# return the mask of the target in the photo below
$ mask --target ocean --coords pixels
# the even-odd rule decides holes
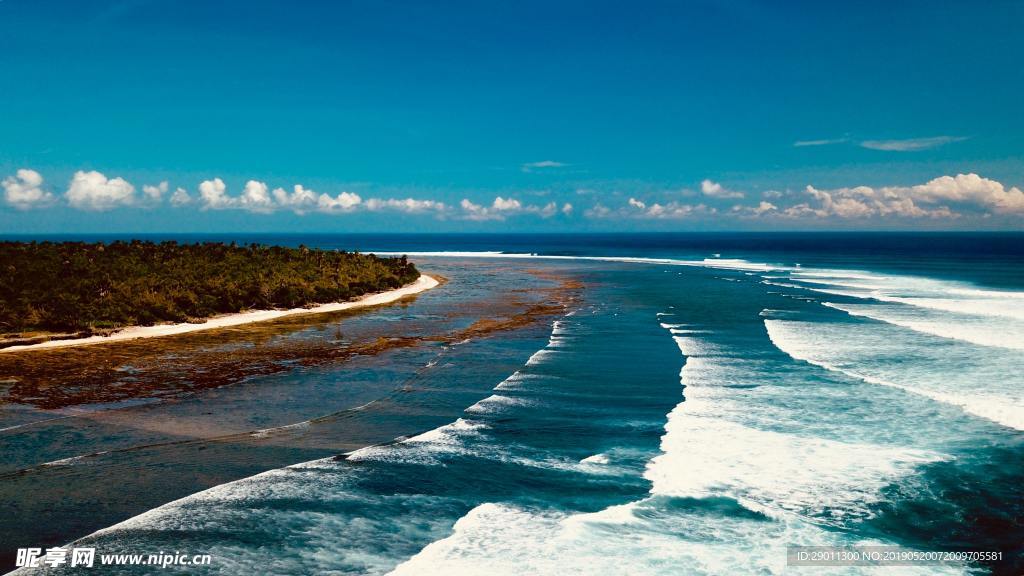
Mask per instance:
[[[545,273],[571,278],[580,285],[567,307],[540,328],[497,339],[484,337],[337,366],[252,377],[242,391],[288,379],[286,415],[257,430],[299,431],[330,447],[329,437],[358,427],[395,434],[283,465],[176,499],[75,541],[106,553],[186,552],[213,556],[211,566],[189,566],[189,573],[265,574],[1020,574],[1024,563],[1024,234],[823,233],[819,234],[710,234],[640,235],[279,235],[175,237],[180,240],[230,240],[407,254],[423,272],[443,274],[449,283],[422,294],[399,315],[385,307],[360,317],[368,324],[441,314],[483,289],[529,294]],[[999,552],[1000,560],[896,567],[799,567],[786,565],[789,546],[895,546],[914,551]],[[397,382],[409,392],[380,412],[363,409]],[[375,384],[353,391],[354,374]],[[233,443],[233,457],[246,458],[246,446]]]

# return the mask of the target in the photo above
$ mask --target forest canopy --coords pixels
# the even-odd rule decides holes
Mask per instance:
[[[215,315],[253,309],[286,308],[348,300],[365,294],[397,288],[416,280],[420,274],[406,258],[386,258],[351,252],[273,246],[214,243],[180,244],[176,242],[120,241],[108,243],[60,242],[0,242],[0,333],[7,334],[30,331],[92,332],[132,325],[192,321]]]

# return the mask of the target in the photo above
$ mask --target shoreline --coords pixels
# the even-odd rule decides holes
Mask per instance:
[[[0,348],[0,354],[14,352],[109,343],[112,342],[177,335],[206,330],[236,326],[305,314],[327,313],[392,303],[404,297],[431,289],[441,284],[438,280],[422,273],[417,280],[400,288],[384,292],[363,295],[355,300],[323,304],[308,308],[297,308],[281,310],[254,310],[212,317],[201,323],[183,323],[125,327],[110,335],[45,341],[40,343],[10,346],[5,348]]]

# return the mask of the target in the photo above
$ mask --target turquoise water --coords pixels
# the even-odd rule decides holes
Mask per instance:
[[[457,418],[394,441],[266,472],[167,504],[82,540],[108,553],[183,550],[214,555],[210,573],[585,574],[939,574],[1020,573],[1024,515],[1024,370],[1024,287],[1020,283],[1021,244],[960,238],[946,253],[925,243],[893,250],[843,248],[814,240],[780,249],[754,241],[713,250],[714,236],[686,244],[635,242],[610,246],[578,239],[560,246],[549,239],[510,249],[447,238],[412,256],[420,267],[487,264],[557,269],[584,281],[583,297],[505,377],[464,396],[465,408]],[[1003,563],[875,569],[786,567],[786,546],[798,545],[893,544],[920,550],[1001,551]],[[359,248],[415,253],[398,238]],[[489,360],[481,355],[449,369],[461,370]]]

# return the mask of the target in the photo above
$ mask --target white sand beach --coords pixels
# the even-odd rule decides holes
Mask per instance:
[[[128,327],[106,336],[94,336],[83,338],[55,340],[26,345],[18,345],[0,349],[0,353],[6,353],[29,350],[100,344],[119,341],[176,335],[204,330],[236,326],[251,323],[273,320],[288,316],[334,312],[346,310],[392,303],[404,297],[419,293],[440,285],[437,279],[427,275],[421,275],[417,280],[398,289],[365,295],[353,301],[330,303],[308,308],[298,308],[283,310],[255,310],[213,317],[201,323],[183,323]]]

